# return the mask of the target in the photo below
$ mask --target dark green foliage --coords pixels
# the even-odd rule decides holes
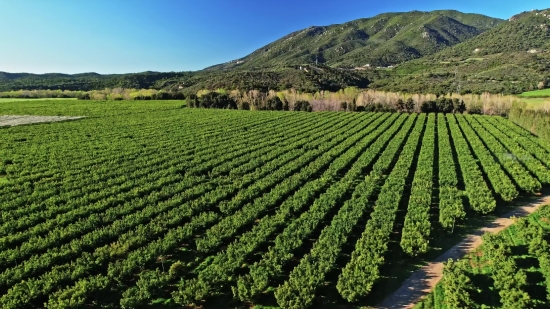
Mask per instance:
[[[289,103],[285,98],[283,101],[283,110],[285,111],[289,111],[290,109]]]
[[[364,111],[371,112],[396,112],[396,110],[391,106],[387,104],[377,103],[373,103],[375,104],[368,104],[364,106]]]
[[[398,99],[396,103],[397,111],[401,112],[405,110],[405,103],[401,98],[399,99]]]
[[[437,108],[437,111],[443,113],[450,113],[454,110],[453,101],[452,99],[443,97],[438,99],[436,104]]]
[[[85,94],[81,94],[76,98],[79,100],[90,100],[90,95],[87,93],[83,93]]]
[[[476,105],[472,104],[467,110],[468,114],[475,114],[479,115],[483,114],[483,110],[481,105]]]
[[[414,111],[415,103],[413,99],[412,98],[408,98],[405,103],[405,109],[408,113],[412,113]]]
[[[198,103],[200,108],[209,108],[232,109],[237,109],[237,105],[235,101],[230,97],[226,94],[222,94],[215,92],[211,92],[204,95],[198,99]],[[195,102],[194,107],[197,107]]]
[[[440,96],[436,100],[432,100],[423,102],[420,107],[420,111],[424,113],[428,113],[437,112],[446,114],[447,113],[463,113],[466,109],[464,102],[457,99],[453,99]],[[481,109],[479,112],[481,113]]]
[[[437,110],[437,101],[433,101],[433,100],[431,101],[426,101],[421,104],[421,108],[420,109],[422,113],[427,113],[436,112]]]
[[[270,110],[279,111],[283,110],[283,103],[279,97],[275,96],[268,99],[266,103],[266,110]]]
[[[250,104],[247,102],[243,102],[238,105],[238,109],[243,110],[250,110]]]
[[[297,101],[294,105],[293,111],[299,111],[312,112],[312,108],[309,102],[307,101]]]
[[[457,98],[453,99],[453,108],[456,113],[464,113],[466,110],[466,106],[463,100],[458,100],[460,99]]]
[[[194,108],[199,107],[199,100],[197,96],[193,94],[192,94],[187,97],[187,103],[188,107]]]
[[[341,102],[340,105],[340,110],[345,111],[347,110],[348,104],[347,102]]]

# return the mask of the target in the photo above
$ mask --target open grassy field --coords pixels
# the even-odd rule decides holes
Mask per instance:
[[[533,91],[525,92],[519,95],[520,97],[533,98],[550,98],[550,89],[544,89],[542,90],[537,90]]]
[[[177,101],[33,101],[0,103],[0,115],[42,115],[87,116],[77,121],[0,128],[0,230],[0,308],[180,308],[191,303],[208,308],[248,308],[251,304],[287,308],[357,308],[376,304],[394,290],[412,271],[458,242],[466,233],[547,188],[550,181],[550,145],[503,118],[465,115],[322,112],[316,113],[189,109]]]
[[[56,102],[63,101],[74,101],[77,99],[75,98],[65,98],[61,99],[55,98],[36,98],[32,99],[26,98],[0,98],[0,103],[15,102],[22,102],[41,101],[58,101]]]

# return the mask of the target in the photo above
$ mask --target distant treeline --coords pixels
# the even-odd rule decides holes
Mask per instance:
[[[468,110],[464,101],[460,99],[456,98],[439,97],[434,100],[416,101],[411,97],[405,99],[399,98],[394,102],[391,101],[379,102],[372,101],[368,102],[361,101],[361,105],[358,105],[357,100],[354,96],[350,102],[344,101],[339,102],[334,107],[335,99],[314,98],[309,100],[305,99],[289,100],[290,96],[285,96],[284,93],[271,93],[251,92],[242,94],[238,97],[234,91],[230,94],[222,92],[208,92],[206,93],[200,93],[200,96],[192,95],[187,98],[187,106],[191,108],[216,108],[225,109],[258,110],[295,111],[303,111],[310,112],[314,110],[312,103],[315,104],[315,110],[333,110],[352,112],[404,112],[411,113],[415,112],[428,113],[434,112],[451,113],[463,113],[467,111],[471,114],[482,114],[482,109],[478,106],[472,105]]]
[[[335,91],[328,91],[306,92],[291,89],[279,91],[244,90],[200,90],[191,94],[178,90],[171,91],[150,89],[138,89],[108,88],[101,90],[84,91],[38,90],[24,90],[4,92],[0,92],[0,98],[77,98],[83,100],[187,100],[188,107],[211,108],[224,108],[250,110],[285,110],[308,111],[373,111],[396,112],[466,112],[472,114],[501,115],[507,115],[518,98],[514,96],[495,95],[486,93],[481,95],[469,94],[464,95],[454,94],[439,95],[429,94],[413,94],[386,92],[354,87],[348,87]]]

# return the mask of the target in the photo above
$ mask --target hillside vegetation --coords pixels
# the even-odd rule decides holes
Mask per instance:
[[[438,51],[476,36],[504,21],[478,14],[467,14],[451,10],[447,11],[392,13],[381,14],[374,17],[356,20],[341,24],[320,27],[314,26],[292,33],[255,51],[250,55],[232,62],[211,67],[206,69],[263,68],[284,65],[292,65],[309,64],[315,62],[337,67],[375,66],[387,66],[433,54]]]
[[[261,48],[242,58],[195,72],[147,72],[132,74],[102,75],[90,73],[72,75],[48,74],[43,75],[0,73],[0,91],[43,89],[82,90],[97,90],[107,88],[144,88],[176,90],[190,94],[203,89],[250,90],[281,90],[293,88],[299,91],[337,90],[352,86],[396,92],[445,94],[450,93],[471,93],[516,94],[550,87],[550,10],[544,10],[520,13],[506,21],[477,14],[468,14],[448,10],[427,12],[386,13],[337,25],[311,27],[294,32]]]
[[[515,16],[509,20],[471,39],[441,51],[433,55],[402,64],[387,77],[379,79],[371,86],[378,88],[395,91],[418,92],[471,92],[478,93],[486,91],[494,93],[512,93],[517,94],[527,91],[545,88],[550,86],[550,18],[550,10],[542,10],[523,13]]]

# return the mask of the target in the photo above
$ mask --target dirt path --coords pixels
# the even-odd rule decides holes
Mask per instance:
[[[443,262],[451,258],[456,259],[461,257],[477,248],[482,242],[481,237],[485,232],[496,233],[504,229],[513,223],[512,216],[519,217],[525,216],[532,213],[540,207],[540,206],[550,204],[550,195],[540,198],[531,204],[519,207],[515,210],[510,212],[481,228],[444,253],[433,261],[413,273],[408,279],[404,281],[401,287],[393,293],[375,308],[379,309],[400,308],[412,308],[420,299],[431,291],[441,279],[443,268]]]
[[[84,118],[79,116],[43,116],[21,115],[0,115],[0,127],[5,126],[13,126],[29,124],[38,123],[42,123],[62,121],[73,120]]]

